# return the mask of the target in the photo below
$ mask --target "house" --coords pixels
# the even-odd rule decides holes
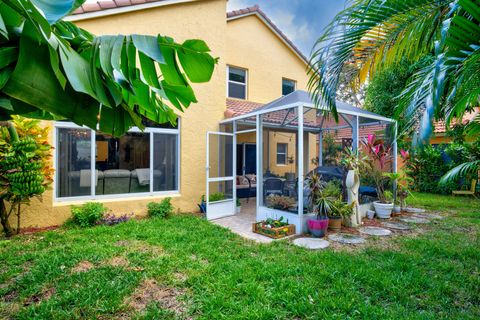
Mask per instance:
[[[257,7],[226,13],[226,0],[145,0],[133,1],[101,1],[91,4],[85,4],[67,19],[95,34],[160,34],[172,36],[176,41],[181,42],[186,39],[199,38],[205,40],[212,52],[212,56],[221,57],[210,82],[205,84],[193,84],[199,102],[179,115],[178,125],[174,127],[167,125],[150,125],[144,133],[134,130],[119,139],[76,126],[68,122],[47,122],[51,129],[51,142],[54,147],[54,165],[56,172],[53,187],[44,194],[42,201],[34,201],[25,210],[22,227],[34,226],[41,227],[62,224],[70,215],[70,206],[88,201],[101,201],[115,213],[126,213],[145,214],[147,203],[171,196],[174,205],[184,211],[198,210],[197,205],[202,195],[206,193],[206,131],[219,131],[219,122],[242,105],[246,108],[258,107],[296,89],[306,89],[308,78],[306,72],[307,60],[295,46],[263,12]],[[288,158],[294,148],[291,136],[278,136],[278,145],[270,146],[277,155],[271,165],[281,173],[288,170]],[[255,141],[245,136],[239,143],[242,148]]]

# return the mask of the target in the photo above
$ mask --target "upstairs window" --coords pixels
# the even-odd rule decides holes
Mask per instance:
[[[247,95],[247,70],[238,68],[227,66],[228,75],[227,92],[227,96],[231,98],[246,99]]]
[[[288,146],[287,143],[277,143],[277,150],[276,159],[277,165],[286,165],[287,163],[287,150]]]
[[[282,80],[282,95],[287,95],[295,91],[296,87],[296,81],[284,78]]]

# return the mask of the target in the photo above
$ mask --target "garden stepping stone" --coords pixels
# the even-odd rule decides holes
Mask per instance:
[[[427,211],[425,210],[420,208],[408,207],[404,209],[405,212],[412,213],[424,213]]]
[[[389,230],[384,228],[378,227],[369,226],[365,227],[362,227],[358,229],[360,233],[361,233],[373,236],[387,236],[391,235],[392,232]]]
[[[404,231],[409,230],[412,228],[408,225],[403,223],[397,222],[385,222],[381,224],[384,226],[384,227],[396,230],[400,230]]]
[[[427,213],[423,214],[414,214],[413,216],[425,219],[433,219],[440,220],[445,219],[445,217],[437,214],[430,213]]]
[[[398,218],[398,220],[409,223],[414,223],[423,224],[428,223],[431,221],[429,220],[424,218],[413,216],[409,216],[411,217],[402,217]]]
[[[365,238],[361,237],[361,236],[344,233],[336,233],[328,236],[330,240],[345,244],[362,244],[366,242]]]
[[[294,245],[302,247],[309,249],[316,250],[323,249],[327,248],[330,244],[327,240],[315,238],[302,237],[302,238],[295,239],[293,242]]]

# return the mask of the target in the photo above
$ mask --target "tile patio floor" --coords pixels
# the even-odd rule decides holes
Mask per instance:
[[[256,199],[251,197],[247,203],[247,199],[241,199],[241,210],[240,214],[232,216],[211,220],[212,223],[225,227],[245,238],[253,240],[257,242],[264,243],[269,243],[275,240],[259,234],[254,233],[252,230],[252,225],[255,221],[256,215]]]

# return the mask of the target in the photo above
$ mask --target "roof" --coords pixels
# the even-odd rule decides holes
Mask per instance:
[[[465,114],[462,119],[461,124],[465,125],[472,121],[476,116],[480,114],[480,108],[475,108],[477,109],[473,111]],[[447,132],[447,129],[446,124],[444,120],[439,120],[441,121],[436,121],[434,124],[434,133],[437,134],[442,134]],[[457,124],[461,121],[452,121],[450,128],[451,128]]]
[[[85,3],[73,12],[72,15],[76,15],[81,14],[101,11],[108,10],[125,7],[137,6],[144,5],[148,3],[163,2],[168,2],[165,0],[104,0],[102,1],[98,1],[95,3]]]
[[[315,104],[312,100],[308,92],[301,90],[297,90],[289,94],[281,97],[271,102],[257,108],[253,109],[242,114],[233,116],[234,117],[239,117],[246,118],[254,116],[257,114],[265,114],[270,112],[282,110],[301,105],[308,107],[315,108]],[[337,102],[337,111],[342,114],[357,115],[364,118],[382,121],[393,122],[393,120],[369,111],[355,107],[351,105],[338,101]]]
[[[80,19],[82,14],[86,18],[93,18],[95,14],[107,15],[129,11],[146,9],[157,6],[176,3],[189,2],[193,0],[104,0],[93,3],[85,3],[77,9],[71,14],[70,20],[75,20]],[[226,16],[227,20],[233,20],[253,15],[255,15],[269,27],[304,63],[308,65],[308,60],[298,48],[294,44],[257,5],[243,9],[227,12]]]
[[[262,106],[263,104],[261,103],[253,102],[245,100],[231,99],[227,98],[226,100],[226,104],[227,108],[225,114],[225,118],[229,118],[245,114],[250,112]]]
[[[308,60],[302,52],[295,45],[276,25],[260,8],[257,4],[255,6],[244,8],[246,9],[235,10],[227,13],[227,20],[233,20],[253,15],[255,15],[259,18],[288,46],[304,63],[308,65]]]

